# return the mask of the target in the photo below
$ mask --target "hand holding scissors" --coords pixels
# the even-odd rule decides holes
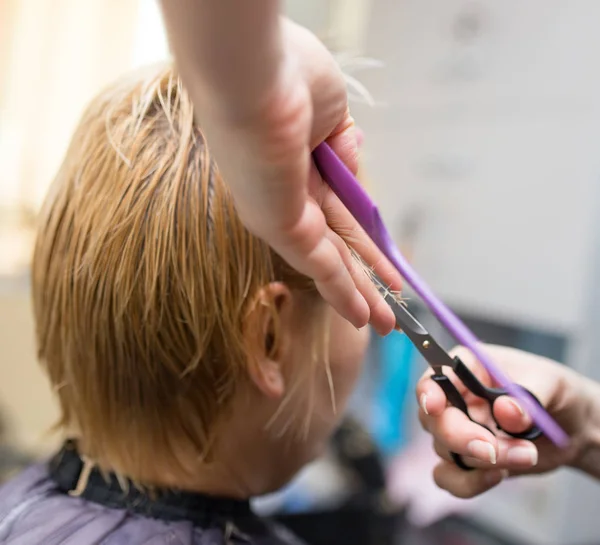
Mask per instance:
[[[456,386],[444,372],[444,368],[451,369],[467,390],[487,403],[492,417],[496,424],[497,430],[503,432],[512,438],[535,441],[543,434],[539,427],[532,425],[529,429],[519,433],[503,430],[494,413],[494,405],[499,398],[510,395],[505,388],[494,388],[484,385],[464,363],[459,357],[452,357],[442,348],[422,325],[409,311],[404,304],[391,294],[383,292],[384,298],[393,310],[397,322],[397,326],[411,341],[433,370],[431,378],[443,391],[449,404],[460,410],[473,422],[485,428],[493,434],[496,433],[486,425],[473,419],[464,398]],[[458,454],[452,452],[451,457],[458,467],[464,470],[470,470],[474,469],[466,464]],[[535,401],[542,408],[540,401],[529,391],[523,388]]]
[[[432,440],[433,448],[439,458],[433,470],[433,479],[439,487],[460,498],[470,498],[486,492],[508,477],[545,474],[561,467],[570,467],[600,479],[596,441],[600,411],[600,384],[555,361],[516,349],[503,346],[485,345],[484,349],[510,376],[533,391],[549,413],[561,424],[571,439],[569,448],[559,448],[543,436],[532,442],[513,438],[502,433],[496,433],[495,438],[483,428],[471,422],[459,411],[448,404],[445,394],[431,379],[432,370],[427,368],[417,383],[416,397],[420,406],[419,421]],[[531,427],[532,420],[512,398],[499,397],[494,406],[493,419],[489,411],[487,402],[473,395],[450,371],[446,370],[468,405],[473,420],[486,424],[491,430],[496,430],[495,421],[499,422],[502,428],[514,431],[525,431]],[[469,350],[459,347],[450,352],[451,356],[458,356],[486,387],[494,385],[493,380]],[[460,453],[466,465],[473,467],[478,471],[464,472],[456,464],[450,452]]]
[[[455,361],[442,350],[423,327],[404,309],[403,304],[388,300],[396,314],[397,325],[404,330],[434,369],[434,377],[444,391],[449,402],[470,416],[464,400],[443,373],[443,366],[451,367],[461,376],[469,389],[492,404],[500,397],[507,395],[514,397],[531,417],[537,427],[526,432],[529,438],[537,438],[542,433],[557,446],[565,449],[569,444],[569,437],[530,392],[512,382],[481,347],[476,337],[467,327],[435,294],[406,260],[395,245],[380,216],[378,209],[358,181],[339,159],[327,144],[323,143],[314,150],[313,157],[316,165],[324,179],[371,239],[395,267],[438,319],[459,343],[471,350],[502,390],[497,390],[484,387],[460,361]],[[470,469],[455,455],[455,462],[464,469]]]

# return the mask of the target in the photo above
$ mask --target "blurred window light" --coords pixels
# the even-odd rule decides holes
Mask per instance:
[[[3,55],[0,64],[0,198],[0,278],[18,271],[26,271],[31,253],[31,242],[34,225],[33,219],[61,162],[75,127],[87,103],[103,87],[134,65],[136,33],[145,15],[139,0],[108,1],[104,0],[63,0],[59,2],[32,0],[7,0],[0,4],[0,30]]]
[[[151,64],[169,58],[169,47],[158,0],[140,0],[138,18],[134,36],[132,63],[135,67]]]

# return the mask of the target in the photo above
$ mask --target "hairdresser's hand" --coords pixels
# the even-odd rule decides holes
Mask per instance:
[[[548,472],[561,466],[570,465],[597,476],[600,469],[598,462],[598,448],[594,439],[600,430],[600,416],[599,386],[553,361],[509,348],[486,346],[492,357],[507,373],[513,381],[529,389],[536,396],[572,439],[571,446],[565,450],[557,448],[543,436],[534,443],[493,434],[472,422],[458,409],[446,405],[446,399],[441,389],[430,379],[431,371],[424,374],[417,387],[420,409],[420,420],[423,426],[434,437],[434,447],[441,460],[433,472],[437,485],[458,497],[473,497],[499,484],[506,476]],[[531,426],[531,421],[512,398],[501,398],[494,404],[494,414],[503,428],[512,432],[523,432]],[[472,417],[494,429],[495,425],[490,416],[487,403],[469,393],[448,369],[449,375],[460,390],[468,405]],[[456,353],[484,384],[492,385],[490,377],[467,349],[457,349]],[[457,467],[448,454],[452,451],[462,455],[466,464],[479,470],[467,472]]]
[[[379,295],[364,270],[352,259],[348,244],[396,291],[401,288],[401,278],[366,235],[321,178],[311,159],[311,152],[320,143],[326,140],[351,171],[356,173],[358,168],[357,136],[353,119],[349,115],[345,80],[333,57],[312,33],[286,19],[279,19],[277,33],[273,39],[278,45],[275,54],[263,43],[264,59],[251,70],[247,66],[256,60],[250,50],[254,48],[254,42],[246,44],[246,51],[237,51],[233,40],[243,40],[254,31],[247,20],[223,50],[212,55],[221,57],[224,65],[246,57],[224,74],[210,58],[199,58],[205,68],[194,73],[191,60],[182,73],[195,105],[198,119],[222,173],[231,189],[242,221],[253,233],[262,238],[293,267],[314,280],[322,296],[343,316],[359,328],[370,322],[380,334],[388,334],[396,324],[393,313]],[[186,22],[183,18],[171,23],[174,46],[183,36],[174,25],[182,26]],[[236,23],[242,4],[230,10],[229,26]],[[174,47],[180,66],[185,49]],[[175,10],[177,3],[163,2],[165,11]],[[258,23],[259,19],[254,10],[245,15]],[[239,83],[232,88],[229,80],[236,77]],[[189,11],[196,5],[187,0]],[[236,76],[243,70],[247,71],[243,78]],[[265,6],[269,2],[261,1],[256,6]],[[205,9],[217,10],[207,4]],[[212,31],[207,24],[205,32]]]
[[[396,324],[393,314],[374,288],[364,271],[351,256],[348,245],[354,248],[368,265],[374,265],[382,278],[396,289],[400,289],[401,278],[375,247],[335,195],[323,181],[311,160],[311,151],[325,139],[354,174],[358,168],[357,136],[353,119],[349,115],[345,80],[333,58],[323,45],[306,29],[286,21],[282,26],[284,49],[277,75],[262,107],[254,116],[228,123],[217,119],[208,133],[209,141],[235,197],[239,214],[247,227],[266,241],[297,270],[314,279],[321,294],[339,313],[360,328],[370,321],[381,334],[388,334]]]

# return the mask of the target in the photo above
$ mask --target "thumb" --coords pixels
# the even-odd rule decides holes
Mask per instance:
[[[484,349],[497,364],[506,371],[513,381],[533,394],[544,408],[552,407],[555,403],[559,392],[561,382],[560,378],[562,366],[543,357],[511,348],[492,345],[484,345]],[[502,396],[495,401],[493,409],[494,416],[498,423],[504,430],[514,433],[520,433],[530,428],[533,422],[516,400],[507,396]]]
[[[503,430],[512,433],[521,433],[526,431],[531,427],[533,423],[530,417],[525,412],[518,402],[509,396],[502,396],[495,401],[493,408],[494,416],[497,422]]]

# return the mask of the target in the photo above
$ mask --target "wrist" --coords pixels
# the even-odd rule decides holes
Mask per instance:
[[[580,437],[576,446],[577,453],[571,466],[597,479],[600,479],[600,386],[597,382],[582,376],[578,376],[580,386],[572,388],[574,395],[578,397],[582,405],[580,411],[578,411],[580,420],[578,424]]]
[[[247,125],[259,119],[277,84],[284,61],[284,55],[280,50],[275,49],[262,56],[262,69],[250,71],[243,74],[241,70],[236,70],[236,77],[222,76],[215,70],[205,70],[192,67],[182,74],[182,78],[193,102],[195,113],[200,123],[207,119],[216,120],[221,124],[234,127]]]
[[[246,116],[271,86],[276,77],[284,54],[283,31],[279,0],[262,0],[251,2],[240,2],[233,0],[180,0],[176,2],[161,0],[162,7],[170,44],[181,77],[198,113],[203,116],[218,112],[218,116]]]

